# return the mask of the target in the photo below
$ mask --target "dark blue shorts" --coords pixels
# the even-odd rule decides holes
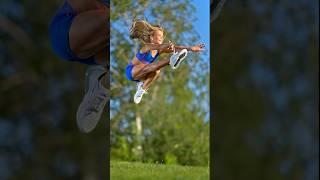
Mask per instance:
[[[130,64],[127,65],[126,70],[126,75],[127,79],[132,81],[141,82],[138,80],[133,79],[132,74],[132,70],[134,66],[131,62]]]
[[[110,0],[102,0],[102,3],[106,5],[108,8],[110,5]]]
[[[69,32],[73,21],[76,16],[76,12],[74,11],[69,3],[65,1],[63,5],[57,12],[53,18],[50,24],[49,29],[49,34],[51,42],[51,45],[55,53],[61,58],[68,61],[75,61],[86,64],[96,64],[94,57],[91,57],[86,59],[82,59],[75,56],[72,51],[70,47],[69,38]]]

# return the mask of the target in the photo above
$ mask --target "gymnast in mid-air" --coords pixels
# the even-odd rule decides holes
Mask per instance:
[[[169,41],[169,43],[163,43],[164,37],[164,30],[161,26],[157,25],[150,25],[147,21],[138,19],[134,19],[131,26],[130,33],[130,39],[137,39],[141,41],[141,44],[134,57],[131,62],[127,65],[126,69],[126,73],[127,79],[137,82],[137,90],[134,96],[134,101],[136,104],[140,103],[142,97],[147,91],[150,87],[155,81],[159,75],[160,69],[168,65],[170,65],[172,69],[177,69],[182,61],[186,58],[188,51],[197,52],[201,52],[205,48],[204,44],[200,44],[193,46],[184,46],[176,45]],[[155,60],[163,53],[173,53],[169,59],[164,59],[160,60],[155,64]]]

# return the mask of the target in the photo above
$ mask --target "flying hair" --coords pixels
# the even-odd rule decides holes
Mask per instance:
[[[133,39],[138,39],[145,43],[149,43],[150,41],[150,36],[157,30],[164,31],[162,27],[159,25],[153,25],[144,20],[138,19],[133,19],[132,24],[130,30],[130,38]]]

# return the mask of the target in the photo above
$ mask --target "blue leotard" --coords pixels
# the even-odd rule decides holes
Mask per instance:
[[[156,60],[159,55],[158,51],[157,53],[153,58],[151,51],[146,52],[144,53],[140,53],[140,49],[136,54],[137,59],[143,63],[146,64],[150,64]],[[131,61],[127,66],[126,69],[126,76],[128,80],[135,81],[139,82],[139,80],[137,80],[133,79],[132,74],[132,70],[134,66]]]
[[[63,5],[57,12],[51,21],[49,27],[49,33],[51,44],[52,47],[54,51],[61,59],[69,61],[75,61],[86,64],[96,64],[94,56],[84,59],[80,58],[73,54],[73,53],[70,47],[69,38],[69,33],[71,26],[72,23],[77,14],[73,9],[71,5],[66,1],[65,1]],[[109,0],[102,0],[102,4],[103,3],[107,6],[109,6]]]
[[[136,55],[137,59],[140,61],[145,64],[149,64],[155,61],[159,54],[157,51],[157,54],[154,56],[156,57],[153,57],[151,51],[146,52],[144,53],[140,53],[140,51],[138,51]]]

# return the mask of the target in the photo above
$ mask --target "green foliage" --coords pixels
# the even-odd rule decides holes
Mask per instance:
[[[166,153],[165,156],[165,163],[168,164],[176,164],[177,162],[177,157],[174,155],[170,153]]]

